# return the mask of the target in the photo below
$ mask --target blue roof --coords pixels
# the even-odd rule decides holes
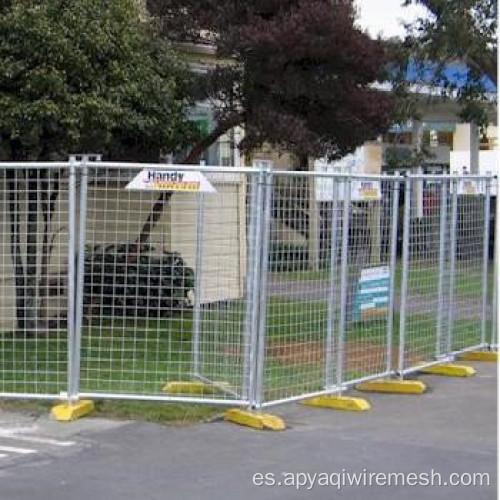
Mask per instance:
[[[437,63],[417,63],[413,61],[408,64],[407,71],[407,80],[411,83],[427,84],[435,83],[435,72],[438,67]],[[444,78],[450,83],[454,84],[459,88],[463,87],[467,81],[471,71],[465,64],[456,63],[454,64],[448,64],[444,69]],[[497,88],[493,82],[488,77],[484,76],[480,80],[487,92],[493,93],[497,93]]]

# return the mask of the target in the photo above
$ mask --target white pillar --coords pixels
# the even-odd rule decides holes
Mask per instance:
[[[423,218],[423,180],[419,180],[413,183],[414,188],[415,210],[414,216],[418,218]],[[422,122],[417,120],[413,120],[412,125],[413,125],[412,138],[412,145],[416,153],[420,153],[422,149],[423,137],[423,126]],[[413,173],[419,174],[423,174],[423,167],[424,166],[420,165],[413,169]]]
[[[474,123],[469,123],[467,124],[461,124],[457,125],[454,136],[453,145],[453,150],[467,152],[469,158],[468,165],[463,165],[467,167],[470,173],[479,173],[479,158],[480,142],[478,126]]]
[[[238,146],[243,138],[243,130],[241,127],[237,127],[233,130],[233,134],[234,145],[233,143],[234,151],[233,149],[234,157],[234,167],[239,168],[244,166],[244,160],[242,157],[241,152]]]
[[[471,123],[469,126],[469,131],[470,137],[469,141],[470,161],[470,174],[479,174],[479,152],[480,148],[479,129],[476,123]]]
[[[418,120],[412,120],[412,146],[417,153],[421,152],[422,147],[423,137],[423,123]]]
[[[316,200],[316,177],[312,176],[308,178],[309,186],[309,222],[308,241],[309,263],[310,269],[314,271],[319,270],[320,262],[320,220],[318,203]],[[314,171],[314,163],[309,160],[309,169]]]

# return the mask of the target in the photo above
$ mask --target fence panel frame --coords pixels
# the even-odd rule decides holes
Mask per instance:
[[[52,401],[67,401],[69,396],[70,373],[69,368],[71,361],[68,347],[71,340],[71,336],[69,332],[71,323],[69,313],[67,319],[66,335],[61,335],[61,338],[66,337],[67,347],[67,357],[65,373],[65,384],[60,383],[61,389],[57,392],[38,390],[36,392],[24,391],[0,391],[0,398],[5,399],[41,400]],[[0,162],[0,169],[3,171],[11,170],[15,173],[22,171],[34,170],[39,173],[44,170],[49,174],[58,170],[67,173],[68,193],[68,197],[63,199],[69,205],[71,201],[70,191],[71,177],[71,166],[70,162],[36,162],[30,161],[10,162]],[[67,248],[63,249],[61,255],[65,254],[68,259],[68,268],[66,274],[69,289],[71,281],[74,279],[74,273],[70,273],[69,263],[73,250],[71,245],[67,244]],[[70,232],[72,214],[69,208],[66,214],[64,212],[65,217],[59,218],[59,222],[65,221],[68,225],[68,232]],[[59,195],[55,202],[59,203],[62,201]],[[35,337],[31,339],[35,343],[40,340]],[[75,171],[78,165],[76,161],[74,165]],[[37,197],[39,194],[39,187],[37,187]],[[18,180],[17,175],[15,175],[14,180]],[[56,332],[62,328],[57,327]],[[57,333],[57,338],[59,341],[59,333]],[[62,379],[64,375],[60,372]],[[37,182],[41,181],[37,177]],[[37,384],[38,389],[41,384]],[[26,383],[27,379],[22,382]]]

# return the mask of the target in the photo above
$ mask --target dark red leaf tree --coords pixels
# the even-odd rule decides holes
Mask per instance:
[[[312,0],[147,0],[148,8],[166,37],[181,43],[207,44],[216,47],[219,62],[201,80],[199,99],[209,99],[214,106],[216,121],[214,129],[188,152],[182,160],[186,163],[196,163],[205,149],[226,132],[237,125],[244,127],[245,137],[239,146],[247,152],[265,145],[302,156],[342,156],[365,141],[374,138],[391,124],[392,105],[390,96],[373,88],[373,82],[384,80],[387,57],[383,43],[372,39],[355,25],[355,11],[352,1]],[[140,236],[140,242],[146,242],[170,195],[164,194],[158,200]]]

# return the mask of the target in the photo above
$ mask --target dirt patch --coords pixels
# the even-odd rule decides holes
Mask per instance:
[[[283,365],[289,366],[302,365],[316,365],[324,363],[326,355],[324,342],[288,342],[286,343],[271,343],[267,348],[266,355]],[[380,370],[384,368],[387,357],[386,347],[378,343],[348,341],[345,345],[344,357],[345,361],[345,369],[355,371],[357,370],[368,371]],[[407,366],[412,365],[425,358],[423,354],[416,351],[407,354],[406,359]],[[223,354],[240,357],[241,353],[241,347],[232,345],[223,349]],[[392,350],[393,361],[398,359],[398,347],[394,346]],[[336,356],[335,351],[332,355]]]

